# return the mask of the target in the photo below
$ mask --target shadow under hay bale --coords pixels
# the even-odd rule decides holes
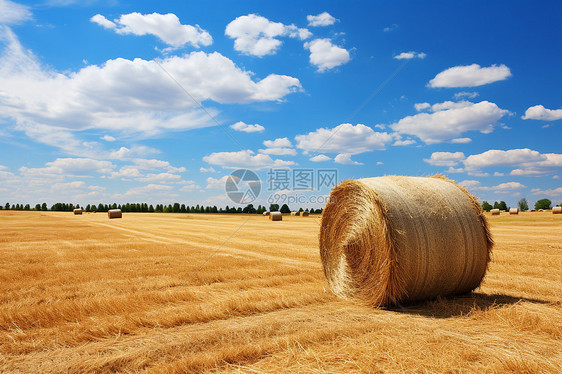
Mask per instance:
[[[507,295],[493,294],[487,294],[474,292],[462,295],[446,297],[440,297],[417,304],[394,306],[387,309],[401,313],[414,314],[436,318],[446,318],[469,315],[472,311],[485,311],[494,308],[500,308],[524,302],[543,305],[550,304],[550,302],[542,300],[527,298],[516,297]]]
[[[333,189],[323,215],[319,240],[323,268],[332,292],[340,297],[357,299],[374,306],[386,306],[398,303],[425,300],[437,297],[467,293],[479,286],[485,274],[493,244],[486,220],[476,199],[463,188],[443,177],[410,177],[388,176],[383,177],[344,181]]]
[[[108,211],[108,217],[109,219],[122,218],[122,211],[119,209],[112,209]]]

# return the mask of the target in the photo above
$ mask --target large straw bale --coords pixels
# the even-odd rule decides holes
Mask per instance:
[[[518,215],[519,211],[519,209],[517,208],[510,208],[509,213],[511,215]]]
[[[74,215],[82,215],[83,211],[82,209],[78,208],[73,210]]]
[[[463,188],[442,176],[428,177],[411,177],[388,176],[345,181],[334,188],[323,214],[319,239],[321,259],[330,288],[336,295],[346,298],[356,298],[370,305],[383,306],[469,292],[479,286],[485,274],[493,244],[486,220],[476,199]]]
[[[109,219],[120,218],[122,218],[122,211],[119,209],[112,209],[108,211],[108,215]]]
[[[269,216],[269,220],[274,221],[281,221],[282,219],[282,213],[280,212],[271,212]]]
[[[498,209],[491,209],[491,211],[490,211],[492,215],[500,215],[500,210]]]
[[[559,207],[555,207],[552,209],[552,213],[555,214],[562,214],[562,207],[558,206]]]

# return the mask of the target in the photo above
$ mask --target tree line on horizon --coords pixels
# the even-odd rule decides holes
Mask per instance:
[[[0,210],[43,211],[72,211],[75,209],[82,209],[87,212],[106,211],[113,209],[119,209],[123,212],[173,213],[238,213],[261,214],[269,210],[264,206],[260,205],[256,207],[252,204],[242,207],[229,207],[228,205],[224,208],[217,208],[217,206],[209,206],[199,205],[191,206],[184,204],[176,203],[167,205],[163,204],[150,205],[146,203],[106,204],[89,204],[83,207],[78,204],[66,203],[56,203],[49,208],[46,203],[38,204],[33,208],[28,204],[14,204],[6,203],[4,206],[0,205]],[[282,213],[289,213],[292,211],[287,204],[283,204],[280,208],[279,204],[270,204],[269,209],[270,212],[280,211]],[[312,213],[321,213],[322,209],[307,208],[303,210],[302,206],[298,211],[306,211]]]
[[[499,202],[495,201],[493,205],[484,200],[482,204],[482,209],[488,213],[491,209],[498,209],[507,211],[511,208],[509,208],[503,200]],[[552,204],[552,200],[546,199],[541,199],[535,202],[534,209],[537,210],[541,209],[546,210],[551,209]],[[520,211],[525,211],[529,210],[529,206],[528,202],[526,198],[523,198],[518,201],[518,207]],[[562,203],[558,205],[562,207]]]

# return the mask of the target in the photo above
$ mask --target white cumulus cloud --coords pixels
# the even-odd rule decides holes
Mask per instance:
[[[340,153],[342,154],[338,154],[334,159],[335,162],[340,164],[353,165],[363,165],[363,163],[358,162],[351,159],[351,157],[352,155],[348,153]]]
[[[315,16],[313,15],[307,15],[307,17],[308,25],[312,27],[324,26],[328,26],[334,24],[337,20],[327,12],[323,12]]]
[[[429,82],[429,87],[475,87],[507,79],[511,76],[511,70],[505,65],[493,65],[489,67],[482,67],[476,63],[471,65],[452,67],[441,72]]]
[[[15,35],[7,28],[0,28],[0,39],[5,42],[0,57],[0,111],[4,117],[14,120],[17,130],[23,131],[30,137],[40,142],[59,147],[67,152],[94,157],[103,149],[99,143],[91,142],[85,143],[76,138],[75,132],[94,129],[117,131],[128,136],[138,134],[147,137],[170,131],[180,131],[216,125],[178,86],[161,68],[159,64],[184,87],[189,87],[190,95],[200,102],[207,100],[219,103],[245,103],[280,100],[289,93],[299,91],[301,87],[299,80],[288,76],[272,74],[260,80],[253,80],[253,73],[239,68],[229,59],[218,53],[193,52],[182,56],[173,56],[156,62],[139,59],[129,60],[121,58],[107,61],[101,65],[89,65],[75,72],[61,73],[42,67],[34,55],[23,47]],[[214,116],[218,112],[209,106],[208,111]]]
[[[97,14],[91,18],[91,21],[100,25],[105,28],[114,30],[119,34],[147,35],[148,34],[155,35],[165,43],[174,47],[178,47],[189,44],[195,47],[199,47],[199,45],[207,46],[212,44],[213,40],[210,34],[198,26],[186,25],[181,24],[178,17],[174,13],[162,14],[157,13],[147,14],[134,13],[122,15],[113,22],[106,19],[103,15]]]
[[[521,117],[524,119],[531,119],[548,121],[552,121],[562,119],[562,109],[557,109],[553,110],[545,108],[543,105],[534,105],[536,106],[529,107],[526,111],[524,116]]]
[[[18,24],[24,21],[32,19],[32,14],[30,11],[28,6],[23,5],[7,0],[0,0],[0,24]]]
[[[478,170],[484,168],[497,166],[514,167],[510,174],[520,176],[540,176],[559,172],[562,168],[562,154],[547,153],[543,154],[537,151],[526,148],[522,149],[500,150],[491,150],[478,154],[469,156],[463,161],[467,170]]]
[[[327,38],[322,39],[315,39],[304,44],[304,47],[310,51],[310,63],[315,66],[316,66],[319,72],[324,72],[349,62],[351,58],[349,52],[345,49],[335,45]]]
[[[424,159],[424,161],[432,165],[439,166],[453,166],[457,165],[461,161],[462,161],[466,158],[463,152],[433,152],[430,159]]]
[[[279,159],[273,159],[268,155],[259,153],[257,154],[250,150],[241,150],[243,151],[231,152],[217,152],[203,157],[203,161],[204,161],[210,164],[232,169],[239,168],[257,169],[272,168],[281,168],[290,166],[296,164],[292,161],[287,161]]]
[[[535,195],[544,195],[554,197],[561,196],[562,194],[562,187],[557,187],[559,188],[542,190],[540,189],[534,189],[532,194]]]
[[[266,129],[264,127],[258,124],[250,125],[252,124],[247,124],[241,121],[238,122],[230,126],[233,129],[237,131],[249,133],[258,132],[262,132]]]
[[[401,134],[415,135],[427,144],[441,143],[447,140],[457,138],[462,134],[468,131],[478,131],[482,133],[489,133],[493,131],[495,123],[501,118],[509,112],[499,108],[496,104],[486,101],[476,103],[463,102],[457,103],[447,102],[433,105],[431,109],[438,110],[433,113],[420,113],[413,116],[408,116],[391,125],[390,127]]]
[[[319,151],[331,153],[342,153],[357,154],[377,150],[381,150],[385,149],[385,145],[389,143],[393,140],[392,136],[385,132],[376,132],[371,128],[362,124],[353,125],[348,123],[344,123],[334,128],[321,128],[309,133],[305,135],[297,135],[295,138],[297,142],[297,148],[303,149],[310,152],[315,152]]]
[[[331,160],[331,158],[323,154],[320,154],[310,158],[309,160],[313,162],[322,162]]]
[[[244,54],[262,57],[266,55],[270,55],[275,54],[282,44],[281,40],[276,38],[286,36],[302,40],[306,39],[312,35],[307,29],[301,29],[293,25],[284,25],[283,23],[273,22],[264,17],[254,14],[247,15],[238,17],[227,25],[225,32],[226,35],[234,40],[234,49]]]
[[[422,59],[426,57],[426,54],[422,52],[419,52],[412,51],[408,52],[403,52],[393,57],[394,59],[398,59],[400,60],[405,59],[407,60],[417,58]]]
[[[298,153],[294,148],[290,140],[286,137],[282,138],[278,138],[274,140],[267,140],[262,143],[268,148],[264,149],[259,149],[259,153],[274,155],[287,155],[294,156]]]

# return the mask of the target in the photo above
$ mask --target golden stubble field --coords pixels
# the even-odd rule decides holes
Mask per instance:
[[[523,213],[517,216],[488,216],[496,244],[492,262],[482,287],[473,294],[389,309],[373,309],[334,297],[328,290],[319,259],[318,247],[319,217],[286,217],[280,222],[270,222],[264,216],[192,214],[125,214],[122,220],[110,220],[102,213],[75,216],[70,213],[0,211],[0,373],[120,372],[323,373],[410,373],[414,372],[489,373],[511,372],[530,373],[559,373],[562,369],[562,216],[545,213]]]

